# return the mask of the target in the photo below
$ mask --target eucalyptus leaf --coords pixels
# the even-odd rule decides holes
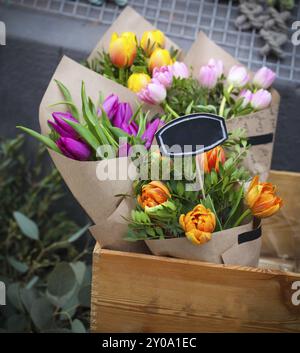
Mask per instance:
[[[80,304],[84,307],[90,307],[91,295],[91,287],[90,285],[86,285],[80,289],[78,296]]]
[[[44,297],[33,300],[30,315],[33,322],[36,327],[41,330],[48,328],[49,328],[53,325],[53,321],[54,307],[49,301],[46,297]]]
[[[35,222],[34,222],[26,216],[20,212],[16,211],[13,214],[16,221],[23,234],[30,238],[34,240],[38,240],[39,238],[39,231],[38,227]]]
[[[80,320],[76,319],[72,321],[72,332],[75,333],[86,333],[86,330],[83,324]]]
[[[84,233],[85,235],[85,233],[91,225],[92,224],[87,224],[87,225],[78,230],[78,231],[69,237],[68,242],[72,243],[73,242],[74,242],[80,238]]]
[[[25,274],[28,270],[28,266],[24,263],[21,262],[15,259],[15,258],[11,256],[7,258],[9,264],[17,271],[23,274],[24,272]]]
[[[82,283],[85,275],[86,269],[86,265],[85,263],[81,261],[76,261],[78,262],[72,263],[70,264],[75,274],[77,282],[80,286]]]
[[[58,263],[48,278],[48,290],[50,294],[59,297],[61,297],[65,295],[73,290],[75,285],[76,285],[76,277],[74,272],[72,268],[69,263],[64,262]]]

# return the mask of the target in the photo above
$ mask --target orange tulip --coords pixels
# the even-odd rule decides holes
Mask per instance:
[[[149,59],[148,66],[148,67],[151,73],[155,67],[160,67],[170,65],[172,64],[172,60],[170,54],[168,50],[159,48],[156,48],[151,55]]]
[[[216,224],[216,218],[214,214],[210,209],[206,209],[202,204],[198,204],[194,209],[186,214],[187,215],[182,214],[179,219],[179,223],[185,232],[186,237],[193,243],[197,245],[203,244],[207,242],[211,239],[212,233],[214,231]]]
[[[170,198],[171,198],[171,195],[167,187],[162,182],[158,181],[151,181],[150,183],[143,186],[141,195],[138,195],[137,201],[143,208],[148,207],[154,207],[160,205],[165,202]]]
[[[115,31],[112,35],[111,40],[109,47],[109,53],[111,61],[116,67],[121,68],[130,67],[133,63],[136,56],[137,50],[136,38],[134,33],[130,32],[123,32],[120,37]]]
[[[224,164],[226,157],[225,159],[225,154],[224,149],[220,146],[218,146],[209,151],[204,153],[204,172],[206,173],[210,173],[212,169],[215,169],[217,173],[219,170],[219,165],[220,163]]]
[[[265,218],[270,216],[277,212],[282,206],[282,199],[275,194],[275,187],[270,183],[263,182],[259,182],[259,177],[255,176],[252,181],[246,194],[246,202],[250,208],[253,215],[259,218]]]
[[[148,56],[150,56],[155,49],[158,48],[164,48],[165,44],[165,37],[163,33],[161,31],[157,30],[153,30],[151,31],[147,31],[143,33],[140,44]]]

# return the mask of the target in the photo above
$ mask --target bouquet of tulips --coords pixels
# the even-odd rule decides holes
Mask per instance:
[[[164,255],[187,259],[207,261],[217,263],[257,266],[260,252],[261,242],[258,219],[269,217],[278,211],[282,205],[282,200],[276,195],[274,186],[269,183],[260,182],[257,176],[251,179],[246,171],[241,167],[241,163],[247,152],[247,143],[241,139],[241,147],[232,142],[232,137],[222,146],[216,147],[200,156],[204,173],[204,180],[202,189],[198,191],[191,191],[186,187],[190,180],[178,180],[174,162],[156,154],[152,154],[150,165],[157,162],[161,170],[166,163],[170,164],[171,173],[169,178],[143,180],[135,183],[134,192],[137,207],[132,211],[129,220],[129,228],[125,239],[130,242],[144,240],[153,254]]]
[[[144,102],[150,111],[159,111],[162,119],[166,122],[189,113],[213,113],[225,117],[228,131],[233,131],[239,128],[245,129],[252,147],[243,163],[253,175],[258,174],[262,180],[266,180],[269,172],[272,157],[273,141],[279,104],[279,95],[271,86],[275,78],[275,73],[264,66],[255,73],[248,72],[245,68],[226,52],[207,38],[204,33],[200,32],[198,37],[186,55],[182,54],[177,46],[160,31],[156,29],[132,9],[128,6],[119,16],[94,49],[88,59],[88,65],[91,69],[120,84],[137,94],[140,101]]]

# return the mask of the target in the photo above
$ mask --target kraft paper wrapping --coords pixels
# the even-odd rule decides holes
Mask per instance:
[[[215,263],[222,264],[226,264],[257,267],[259,258],[261,245],[261,238],[240,244],[238,244],[238,235],[253,229],[253,224],[251,221],[250,223],[237,227],[214,233],[210,241],[202,245],[194,245],[185,237],[167,239],[147,240],[145,242],[153,254],[161,256],[171,256],[177,258]]]
[[[83,162],[70,159],[49,149],[49,152],[56,166],[72,193],[90,217],[96,224],[105,221],[115,210],[120,203],[123,197],[116,197],[115,195],[131,193],[132,187],[132,182],[128,177],[124,180],[99,180],[96,173],[103,170],[105,171],[105,167],[116,173],[127,171],[128,158],[122,157],[123,164],[119,164],[116,159],[101,161],[89,161]],[[70,91],[74,101],[78,108],[81,109],[81,81],[85,82],[87,94],[97,103],[100,90],[105,97],[112,93],[117,94],[121,100],[128,102],[134,107],[136,107],[136,95],[112,81],[107,79],[66,57],[63,57],[52,78],[41,102],[39,112],[39,118],[42,134],[47,135],[49,131],[47,120],[51,118],[52,111],[67,111],[66,105],[63,105],[49,108],[50,105],[63,100],[62,95],[54,79],[61,81]]]

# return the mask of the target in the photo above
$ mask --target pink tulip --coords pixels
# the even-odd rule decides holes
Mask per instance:
[[[84,142],[67,137],[60,137],[56,142],[57,145],[63,154],[68,157],[77,160],[84,161],[89,159],[91,154],[91,151],[88,145]]]
[[[157,79],[152,79],[148,85],[138,93],[138,97],[144,102],[148,104],[152,104],[153,105],[162,103],[165,99],[167,94],[166,89]]]
[[[261,89],[254,93],[253,93],[251,101],[251,106],[256,110],[261,110],[266,108],[270,105],[272,98],[271,94],[269,91],[262,89]]]
[[[175,61],[173,65],[171,65],[171,69],[174,77],[182,79],[190,77],[189,76],[189,70],[187,66],[182,62]]]
[[[218,74],[217,70],[215,66],[205,65],[207,66],[203,66],[200,68],[199,77],[199,82],[201,86],[206,88],[211,89],[215,87],[217,83],[218,78]]]
[[[257,71],[253,79],[253,83],[256,87],[266,89],[270,87],[274,81],[276,77],[276,75],[272,70],[267,68],[268,67],[263,67]]]
[[[169,88],[172,84],[173,78],[173,74],[171,69],[170,66],[163,66],[161,67],[155,67],[153,70],[153,78],[154,78],[160,82],[165,88]]]
[[[224,71],[224,65],[222,61],[223,60],[219,60],[217,59],[211,58],[208,62],[208,66],[215,67],[215,68],[217,72],[217,76],[219,79],[222,75]]]
[[[239,88],[243,87],[247,84],[249,80],[249,76],[245,67],[236,65],[230,69],[227,79],[228,84],[233,86],[234,87]]]
[[[247,89],[245,89],[241,91],[238,97],[239,98],[243,98],[243,101],[241,107],[244,108],[250,103],[253,95],[251,91]]]

